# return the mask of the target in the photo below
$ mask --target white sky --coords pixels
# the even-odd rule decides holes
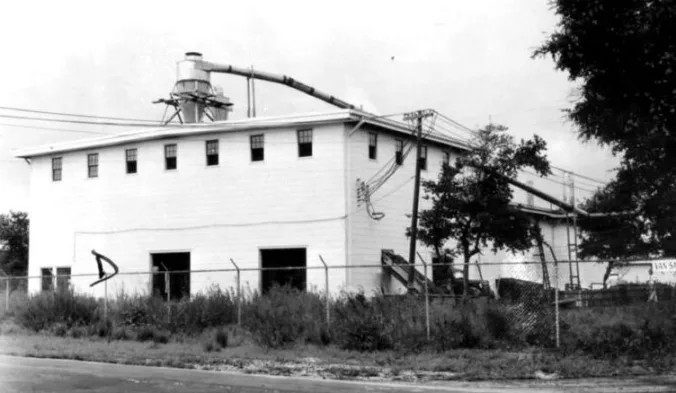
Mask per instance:
[[[253,65],[261,70],[288,75],[372,111],[385,114],[431,107],[473,128],[485,125],[489,119],[507,126],[516,137],[529,137],[535,132],[547,140],[552,164],[597,178],[609,179],[618,161],[594,143],[579,143],[572,125],[564,121],[562,111],[575,98],[575,88],[564,73],[555,71],[552,59],[531,59],[532,52],[555,28],[557,19],[545,0],[334,2],[306,1],[209,2],[135,1],[95,2],[12,2],[5,4],[0,32],[2,39],[0,106],[8,106],[76,113],[160,119],[164,106],[150,104],[153,99],[167,96],[175,80],[175,64],[187,50],[202,51],[206,60],[243,66]],[[63,140],[89,137],[83,134],[0,126],[0,213],[12,209],[28,209],[29,166],[22,160],[13,159],[12,149]],[[288,88],[257,82],[257,114],[272,115],[330,109],[326,104]],[[236,105],[231,118],[243,118],[246,111],[246,80],[236,76],[212,75],[212,84],[221,86]],[[0,118],[2,124],[28,124],[81,130],[115,132],[124,129],[17,121]],[[561,195],[560,185],[551,192]]]

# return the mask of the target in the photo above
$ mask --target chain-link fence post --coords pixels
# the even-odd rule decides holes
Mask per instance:
[[[108,287],[107,282],[109,280],[107,280],[105,281],[104,282],[104,321],[108,321]]]
[[[328,267],[321,255],[318,256],[320,260],[324,266],[325,278],[325,307],[326,319],[327,329],[330,329],[330,307],[329,284],[329,276]]]
[[[171,298],[171,294],[170,271],[163,265],[165,269],[164,278],[165,289],[167,302],[167,323],[168,325],[171,321],[171,303],[170,305]]]
[[[427,265],[425,261],[421,258],[423,264],[424,270],[424,274],[425,282],[424,280],[425,302],[425,307],[426,337],[429,342],[430,338],[430,326],[429,303],[429,292],[427,274]]]
[[[556,348],[560,348],[560,319],[559,296],[559,266],[557,261],[555,259],[554,263],[555,283],[555,298],[554,302],[555,312],[555,340]]]
[[[5,282],[5,313],[7,313],[9,309],[10,291],[10,278],[8,277],[4,280]]]
[[[237,293],[237,322],[238,326],[241,326],[242,309],[241,288],[240,270],[238,266],[231,257],[230,259],[231,263],[233,264],[236,270]]]

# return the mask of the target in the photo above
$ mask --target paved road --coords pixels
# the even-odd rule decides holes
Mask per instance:
[[[116,392],[257,392],[414,392],[606,392],[610,391],[633,392],[665,392],[676,391],[676,376],[627,380],[617,379],[602,379],[548,382],[507,382],[503,383],[473,382],[436,382],[423,385],[386,383],[375,383],[251,375],[233,373],[123,365],[55,359],[41,359],[6,356],[0,356],[0,392],[7,393],[22,392],[96,392],[101,393]]]

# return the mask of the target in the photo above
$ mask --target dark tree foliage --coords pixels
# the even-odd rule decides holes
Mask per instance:
[[[562,18],[558,30],[536,51],[535,55],[552,55],[558,69],[567,71],[571,79],[581,82],[579,100],[567,113],[579,128],[579,136],[585,140],[594,140],[612,147],[614,153],[622,157],[616,179],[588,202],[586,207],[593,211],[633,211],[637,213],[595,222],[585,221],[582,228],[590,235],[582,243],[583,255],[607,258],[644,255],[651,250],[660,255],[676,255],[676,238],[673,234],[676,223],[676,139],[673,134],[676,124],[676,0],[558,0],[553,3],[555,12]]]
[[[0,239],[4,244],[7,250],[0,258],[0,268],[10,275],[25,275],[27,271],[28,259],[28,231],[29,221],[27,213],[11,211],[9,214],[0,214]]]
[[[420,241],[435,248],[439,260],[444,260],[441,251],[447,240],[454,239],[456,244],[453,254],[463,256],[463,294],[467,293],[468,286],[469,264],[472,257],[481,252],[481,248],[490,246],[493,250],[504,249],[515,251],[527,250],[540,235],[539,228],[528,215],[510,205],[512,198],[512,190],[506,178],[515,178],[519,169],[530,166],[543,176],[550,173],[549,163],[545,155],[546,143],[536,135],[533,139],[515,143],[512,137],[506,134],[507,127],[490,124],[483,129],[479,130],[473,143],[475,147],[471,152],[457,159],[453,166],[445,165],[437,181],[424,181],[425,198],[432,201],[432,207],[421,212],[418,234]]]

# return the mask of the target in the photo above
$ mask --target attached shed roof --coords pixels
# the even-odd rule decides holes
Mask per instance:
[[[355,125],[366,124],[397,133],[411,135],[411,130],[407,124],[380,116],[370,114],[356,110],[339,110],[330,112],[321,112],[270,117],[259,117],[240,120],[230,120],[207,123],[165,126],[115,134],[99,137],[28,148],[17,151],[15,155],[20,158],[28,158],[80,150],[120,145],[153,140],[213,133],[310,126],[323,124],[355,122]],[[469,146],[467,142],[434,131],[425,136],[426,140],[462,150],[468,150]]]

